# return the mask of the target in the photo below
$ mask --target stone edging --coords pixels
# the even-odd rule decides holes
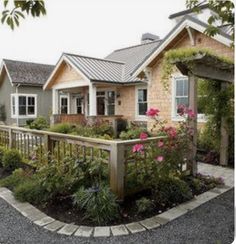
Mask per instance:
[[[183,203],[160,214],[150,218],[137,222],[126,224],[114,226],[98,226],[94,227],[84,226],[80,226],[72,224],[67,224],[60,221],[54,219],[48,216],[44,213],[39,210],[32,205],[28,203],[23,203],[16,200],[10,190],[6,188],[0,188],[0,196],[13,207],[35,224],[48,230],[60,234],[71,236],[71,235],[83,237],[101,237],[118,236],[131,234],[160,227],[161,226],[183,215],[189,211],[194,209],[212,199],[233,188],[229,186],[225,186],[223,187],[217,187],[211,190],[197,196],[193,199],[187,202]]]

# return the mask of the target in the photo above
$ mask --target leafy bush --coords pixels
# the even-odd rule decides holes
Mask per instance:
[[[49,127],[49,125],[47,121],[44,117],[41,116],[37,118],[29,125],[30,129],[35,129],[40,130],[45,129]]]
[[[4,166],[2,164],[3,157],[6,150],[4,147],[0,147],[0,167]]]
[[[91,220],[96,223],[101,224],[105,224],[117,218],[118,216],[118,204],[116,203],[116,199],[115,195],[111,192],[108,186],[101,186],[99,187],[95,187],[87,189],[83,187],[80,188],[74,195],[74,204],[85,211],[85,217]]]
[[[39,181],[35,177],[32,179],[28,179],[23,182],[22,182],[14,188],[14,195],[19,201],[24,202],[36,203],[37,204],[45,202],[47,199],[47,192],[44,187],[43,188]]]
[[[120,139],[124,140],[135,139],[139,138],[141,133],[144,132],[142,133],[147,133],[147,130],[143,129],[145,128],[140,128],[132,127],[134,128],[130,128],[126,131],[121,132],[119,138],[120,136]]]
[[[166,178],[159,178],[156,183],[154,187],[154,190],[153,195],[157,204],[166,206],[170,206],[173,204],[180,203],[191,199],[193,196],[190,188],[186,182],[178,178],[168,177],[164,177]]]
[[[8,151],[7,149],[3,156],[2,160],[2,164],[5,169],[9,171],[13,171],[14,170],[20,166],[22,162],[22,158],[18,151],[14,149],[9,149]]]
[[[136,201],[136,204],[138,213],[140,213],[149,212],[153,210],[154,206],[154,204],[152,200],[144,197],[142,197],[142,198]]]
[[[73,132],[74,126],[70,124],[66,123],[59,123],[61,124],[56,124],[50,127],[50,131],[53,132],[59,133],[68,134]]]

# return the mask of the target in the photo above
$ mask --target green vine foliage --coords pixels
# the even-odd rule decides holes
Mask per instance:
[[[179,61],[183,61],[187,63],[188,63],[187,59],[193,58],[199,55],[207,55],[212,57],[222,62],[229,64],[233,64],[234,62],[228,58],[223,56],[219,56],[215,54],[210,50],[206,48],[197,48],[193,47],[195,48],[184,48],[172,49],[168,51],[164,54],[164,57],[162,63],[162,68],[161,81],[165,89],[168,90],[169,88],[169,81],[171,77],[176,68],[175,62]]]

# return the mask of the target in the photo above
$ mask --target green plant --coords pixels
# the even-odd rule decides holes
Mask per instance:
[[[3,157],[6,150],[4,147],[0,147],[0,167],[4,166],[2,164]]]
[[[142,132],[147,133],[147,130],[143,128],[136,127],[132,127],[130,128],[126,131],[123,131],[121,132],[119,138],[120,136],[120,139],[124,140],[137,139],[141,136],[140,135]]]
[[[109,187],[107,186],[101,186],[97,187],[93,187],[88,189],[86,189],[83,187],[79,188],[79,189],[74,195],[74,204],[81,209],[85,210],[85,217],[91,220],[96,223],[101,224],[105,224],[117,218],[118,216],[118,204],[116,203],[116,199],[115,195],[111,192]]]
[[[145,197],[142,197],[142,198],[136,201],[136,204],[138,213],[152,212],[151,211],[153,210],[154,206],[154,204],[152,200]]]
[[[49,125],[47,121],[44,117],[40,116],[41,117],[36,118],[33,122],[29,124],[30,129],[35,129],[40,130],[45,129],[49,127]]]
[[[20,166],[22,162],[22,158],[20,154],[17,150],[13,149],[8,149],[4,154],[2,160],[2,164],[5,169],[9,171],[13,171],[14,170]]]
[[[17,185],[14,189],[14,195],[16,198],[18,200],[22,202],[28,202],[37,204],[46,202],[46,201],[48,197],[47,195],[48,193],[45,189],[40,183],[38,179],[35,177],[32,178],[34,179],[28,179],[24,181]]]
[[[52,132],[67,134],[72,133],[74,129],[74,126],[70,124],[66,123],[59,123],[61,124],[56,124],[52,126],[51,126],[49,130]]]
[[[178,178],[172,177],[167,177],[163,178],[159,178],[153,187],[153,196],[155,200],[155,202],[159,205],[170,206],[173,204],[180,203],[191,199],[193,196],[190,188],[186,182]]]

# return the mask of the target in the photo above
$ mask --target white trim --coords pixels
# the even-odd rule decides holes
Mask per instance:
[[[53,86],[52,88],[55,89],[66,89],[80,87],[89,86],[89,82],[84,80],[78,80],[74,81],[69,81],[61,83],[58,84]]]
[[[38,95],[36,94],[30,94],[18,93],[14,93],[12,94],[11,95],[11,118],[18,119],[16,118],[21,119],[36,118],[37,116],[37,108],[38,100],[37,102]],[[21,96],[26,97],[26,113],[28,113],[27,108],[28,110],[28,97],[34,97],[35,101],[35,113],[33,115],[29,114],[25,115],[19,115],[19,97]],[[15,98],[15,115],[13,115],[12,106],[12,99],[13,95]]]
[[[135,120],[138,121],[147,121],[148,119],[149,118],[145,115],[139,115],[138,112],[138,90],[141,89],[146,89],[147,91],[147,109],[148,107],[148,87],[149,86],[145,85],[141,84],[143,85],[136,85],[135,88]]]
[[[89,83],[90,81],[77,67],[67,58],[63,54],[60,58],[56,66],[53,70],[53,71],[47,80],[47,81],[43,87],[43,91],[44,90],[48,89],[48,85],[49,85],[52,79],[56,73],[58,69],[63,62],[65,62],[73,67],[78,73],[81,77]]]
[[[185,28],[188,27],[190,27],[202,33],[204,33],[205,29],[206,28],[188,19],[187,19],[172,33],[171,34],[160,46],[142,65],[137,69],[133,75],[136,76],[138,76],[143,70],[146,67],[151,63],[156,56],[160,54],[169,43]],[[211,38],[216,40],[221,43],[229,47],[231,46],[231,40],[219,34],[218,34],[213,37],[211,37]]]
[[[11,86],[13,87],[14,86],[10,75],[6,65],[4,61],[3,61],[1,65],[0,72],[0,77],[3,71],[3,68],[5,68],[6,73],[10,81]]]

